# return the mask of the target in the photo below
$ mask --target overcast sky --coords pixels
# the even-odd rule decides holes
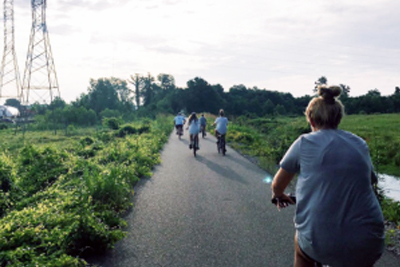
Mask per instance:
[[[365,95],[369,90],[377,88],[383,95],[391,95],[400,83],[400,0],[310,0],[306,1],[290,0],[108,0],[55,0],[47,2],[47,26],[62,98],[68,102],[75,100],[82,93],[87,93],[90,78],[113,77],[125,79],[136,73],[157,75],[162,72],[174,75],[177,86],[185,87],[188,80],[199,76],[212,84],[221,84],[227,92],[231,86],[241,84],[250,87],[292,93],[295,97],[311,94],[314,83],[320,76],[326,76],[329,84],[345,84],[351,87],[350,96]],[[32,22],[30,0],[14,0],[15,42],[21,77],[23,76]]]

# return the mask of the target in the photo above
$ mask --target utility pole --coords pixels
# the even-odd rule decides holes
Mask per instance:
[[[4,0],[4,49],[1,68],[0,75],[0,104],[7,99],[12,98],[16,99],[21,102],[21,83],[17,59],[15,50],[14,37],[14,17],[13,0]]]
[[[22,92],[24,104],[31,104],[35,103],[44,104],[50,104],[56,96],[60,97],[60,93],[53,57],[50,44],[49,35],[46,22],[46,14],[47,0],[31,0],[32,14],[32,26],[24,74]]]

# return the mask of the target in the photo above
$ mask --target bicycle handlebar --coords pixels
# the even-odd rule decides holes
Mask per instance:
[[[275,205],[279,202],[290,204],[292,204],[288,202],[288,201],[280,199],[281,198],[273,198],[272,200],[271,198],[271,203]],[[290,193],[287,195],[295,204],[296,202],[296,196],[294,194]]]

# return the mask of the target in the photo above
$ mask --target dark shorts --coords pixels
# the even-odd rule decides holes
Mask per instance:
[[[179,124],[181,125],[175,125],[176,130],[182,129],[183,125]]]

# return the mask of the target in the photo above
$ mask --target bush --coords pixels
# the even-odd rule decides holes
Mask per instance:
[[[73,124],[69,124],[66,129],[67,136],[68,135],[73,135],[77,133],[77,129],[76,128]]]
[[[124,137],[128,134],[136,134],[138,131],[134,126],[130,125],[124,125],[124,126],[120,128],[116,134],[116,136],[120,137]]]
[[[85,137],[81,139],[80,142],[83,146],[90,145],[94,143],[95,142],[93,138],[91,137]]]
[[[8,126],[5,124],[0,124],[0,130],[8,129]]]
[[[381,202],[382,209],[385,220],[386,219],[399,225],[400,225],[400,202],[398,202],[386,197],[385,196]]]
[[[11,188],[12,183],[15,181],[15,174],[14,167],[12,161],[8,156],[3,153],[3,154],[0,155],[0,190],[4,192],[8,192]]]
[[[104,126],[109,128],[113,130],[118,130],[120,126],[123,122],[120,118],[113,117],[111,118],[107,118],[103,119],[103,124]]]
[[[107,118],[120,117],[121,115],[121,113],[117,110],[110,109],[106,108],[106,109],[100,112],[100,114],[99,114],[102,119]]]
[[[5,211],[0,219],[0,266],[87,266],[86,262],[80,258],[89,253],[97,253],[113,247],[116,242],[126,235],[121,229],[127,225],[121,217],[122,213],[131,207],[131,197],[133,193],[133,185],[142,177],[151,175],[152,167],[160,162],[159,151],[168,139],[171,129],[170,118],[162,118],[147,124],[139,124],[135,127],[136,131],[141,131],[143,135],[132,135],[122,139],[116,139],[114,131],[97,132],[96,136],[83,137],[76,142],[74,138],[68,138],[72,141],[65,151],[57,147],[41,147],[30,145],[22,147],[13,164],[12,157],[0,155],[0,177],[7,182],[4,186],[9,191],[0,190],[0,199],[7,200],[0,203],[1,209]],[[51,136],[45,136],[41,133],[40,142],[53,142]],[[13,194],[20,194],[12,200]],[[130,127],[125,131],[134,131]]]
[[[29,145],[22,149],[18,158],[18,173],[17,185],[29,195],[33,194],[44,189],[53,183],[62,174],[67,172],[68,170],[64,162],[65,162],[68,157],[66,153],[58,151],[52,147],[48,147],[41,149],[31,145]]]
[[[4,216],[8,209],[12,207],[13,201],[14,203],[12,194],[13,186],[15,179],[15,168],[13,164],[11,159],[3,153],[0,157],[0,217]]]
[[[394,161],[394,163],[396,167],[400,167],[400,153],[398,154],[396,154],[393,159]]]

